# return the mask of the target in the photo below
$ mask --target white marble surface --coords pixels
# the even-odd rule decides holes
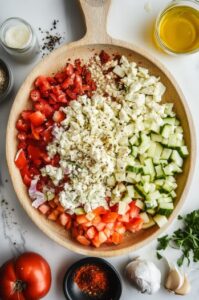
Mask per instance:
[[[73,262],[82,257],[63,248],[52,241],[41,232],[28,217],[18,202],[11,183],[6,164],[5,157],[5,143],[6,125],[10,109],[15,95],[21,83],[40,57],[39,55],[34,62],[22,65],[14,61],[0,48],[0,57],[6,59],[12,68],[15,81],[13,93],[9,99],[0,105],[0,171],[1,175],[0,192],[1,199],[5,199],[8,202],[0,205],[0,265],[13,255],[25,250],[31,250],[36,251],[44,255],[51,265],[53,278],[52,286],[49,294],[44,298],[50,300],[64,300],[62,289],[62,283],[63,275],[67,267]],[[108,20],[108,31],[112,36],[138,45],[146,49],[163,63],[172,73],[181,87],[187,99],[194,121],[196,129],[197,141],[199,136],[199,119],[198,115],[199,109],[199,53],[190,56],[172,57],[165,54],[156,49],[152,41],[151,33],[154,23],[155,18],[160,10],[167,2],[167,0],[150,0],[149,2],[151,9],[148,13],[144,7],[148,0],[142,0],[136,1],[130,0],[112,0],[112,4]],[[0,0],[0,23],[8,17],[17,16],[24,18],[34,26],[37,33],[40,39],[38,27],[40,27],[48,29],[52,20],[56,18],[60,20],[58,28],[59,32],[65,33],[65,42],[76,40],[82,36],[84,32],[84,25],[77,5],[75,0]],[[153,296],[142,295],[135,290],[124,279],[123,284],[123,289],[122,300],[139,299],[172,299],[179,296],[170,295],[162,288],[160,292]],[[198,190],[198,184],[199,172],[197,159],[196,169],[193,181],[182,212],[186,212],[199,207]],[[164,262],[157,262],[155,256],[155,250],[156,242],[154,242],[136,253],[129,254],[130,257],[139,254],[152,259],[159,265],[164,278],[165,268]],[[199,271],[191,272],[191,279],[193,284],[193,288],[190,294],[183,298],[192,300],[194,296],[198,299],[199,289],[196,278],[199,278]],[[126,256],[109,259],[122,275],[124,265],[129,259],[127,255]],[[169,251],[167,256],[171,259],[177,254]],[[168,230],[170,233],[177,225],[177,221]]]

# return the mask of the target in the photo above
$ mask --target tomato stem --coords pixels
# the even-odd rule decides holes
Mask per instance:
[[[15,287],[14,288],[15,292],[21,292],[26,289],[27,284],[23,281],[21,280],[17,280],[15,283]]]

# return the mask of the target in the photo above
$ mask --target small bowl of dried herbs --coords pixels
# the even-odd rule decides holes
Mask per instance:
[[[121,280],[117,272],[112,265],[103,259],[98,258],[94,257],[89,257],[78,261],[70,267],[67,271],[65,275],[63,284],[64,294],[67,300],[119,300],[121,296],[122,291],[122,287]]]
[[[9,94],[12,88],[13,84],[13,76],[10,68],[6,62],[1,59],[0,60],[0,102],[2,102]]]

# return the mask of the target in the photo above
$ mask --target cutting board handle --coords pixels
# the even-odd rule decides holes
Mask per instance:
[[[79,0],[80,5],[85,19],[86,29],[86,33],[84,38],[84,42],[86,42],[86,44],[105,43],[110,44],[111,42],[111,38],[107,33],[106,29],[107,21],[107,17],[109,9],[111,2],[111,0]]]

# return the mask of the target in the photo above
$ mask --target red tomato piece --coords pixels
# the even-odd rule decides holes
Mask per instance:
[[[34,112],[31,110],[26,110],[21,113],[21,117],[26,121],[30,121],[29,120],[30,115]]]
[[[134,218],[138,216],[140,211],[140,210],[136,205],[135,203],[137,202],[133,201],[129,204],[130,208],[129,212],[130,218]]]
[[[33,102],[34,102],[38,101],[41,97],[40,91],[36,89],[33,89],[30,93],[30,97]]]
[[[17,138],[21,141],[25,141],[27,138],[27,134],[25,132],[21,132],[17,134]]]
[[[108,213],[102,216],[102,222],[107,223],[113,223],[117,220],[118,216],[118,213],[114,212],[108,212]]]
[[[83,215],[77,215],[76,218],[76,222],[79,224],[87,223],[88,221],[88,219],[87,219],[85,214],[81,214]]]
[[[74,72],[74,68],[72,64],[68,63],[65,68],[65,73],[66,71],[67,76],[71,76]]]
[[[23,175],[22,174],[22,178],[24,183],[28,188],[30,186],[32,178],[31,180],[31,176],[30,178],[27,174]]]
[[[46,77],[44,76],[39,76],[36,80],[35,82],[35,86],[39,88],[43,92],[47,91],[51,89],[51,87]]]
[[[99,239],[99,241],[102,245],[105,241],[106,243],[107,238],[106,234],[102,231],[100,231],[98,235]]]
[[[111,58],[110,55],[103,50],[102,50],[99,55],[102,65],[103,64],[108,63],[106,62],[110,61]]]
[[[34,106],[36,111],[40,111],[42,113],[48,118],[52,116],[54,112],[54,109],[43,99],[39,100],[41,101],[35,103]]]
[[[94,213],[96,215],[106,214],[107,212],[107,211],[104,207],[100,206],[101,207],[98,207],[91,212]]]
[[[96,229],[100,232],[101,231],[105,228],[106,224],[102,222],[99,223],[95,225]]]
[[[112,235],[111,239],[114,244],[116,244],[116,245],[121,243],[123,237],[120,233],[116,232],[115,231]]]
[[[138,216],[139,217],[136,217],[130,221],[130,222],[126,224],[126,228],[132,232],[136,232],[142,229],[143,224],[144,222],[142,218]]]
[[[25,153],[23,149],[20,149],[17,153],[15,159],[15,163],[17,167],[17,168],[21,170],[22,169],[26,166],[27,166],[27,161]]]
[[[47,204],[43,204],[41,205],[40,205],[38,209],[41,213],[45,215],[46,213],[47,215],[47,213],[50,209],[50,208]]]
[[[59,217],[60,224],[63,226],[67,226],[65,225],[67,224],[69,220],[69,216],[65,213],[62,213]]]
[[[90,241],[84,236],[82,235],[78,235],[76,238],[78,242],[85,246],[89,246],[90,245]]]
[[[28,131],[30,128],[30,124],[27,123],[29,122],[27,122],[21,118],[19,119],[18,120],[16,124],[17,131],[18,129],[21,133],[21,131],[28,132]]]
[[[75,74],[70,75],[72,76],[67,77],[64,81],[61,86],[62,86],[63,89],[66,89],[74,84]]]
[[[40,135],[44,130],[45,129],[41,126],[37,127],[35,127],[32,125],[31,124],[32,137],[33,135],[34,139],[39,140],[40,139]]]
[[[90,226],[92,227],[88,228],[87,233],[86,231],[87,236],[89,239],[93,239],[97,233],[97,232],[94,226]]]
[[[73,100],[77,99],[77,94],[68,89],[67,88],[66,93],[69,97],[69,98]]]
[[[31,114],[30,114],[29,118],[33,126],[39,126],[44,123],[44,122],[46,119],[45,115],[39,111],[37,111],[35,112]]]

